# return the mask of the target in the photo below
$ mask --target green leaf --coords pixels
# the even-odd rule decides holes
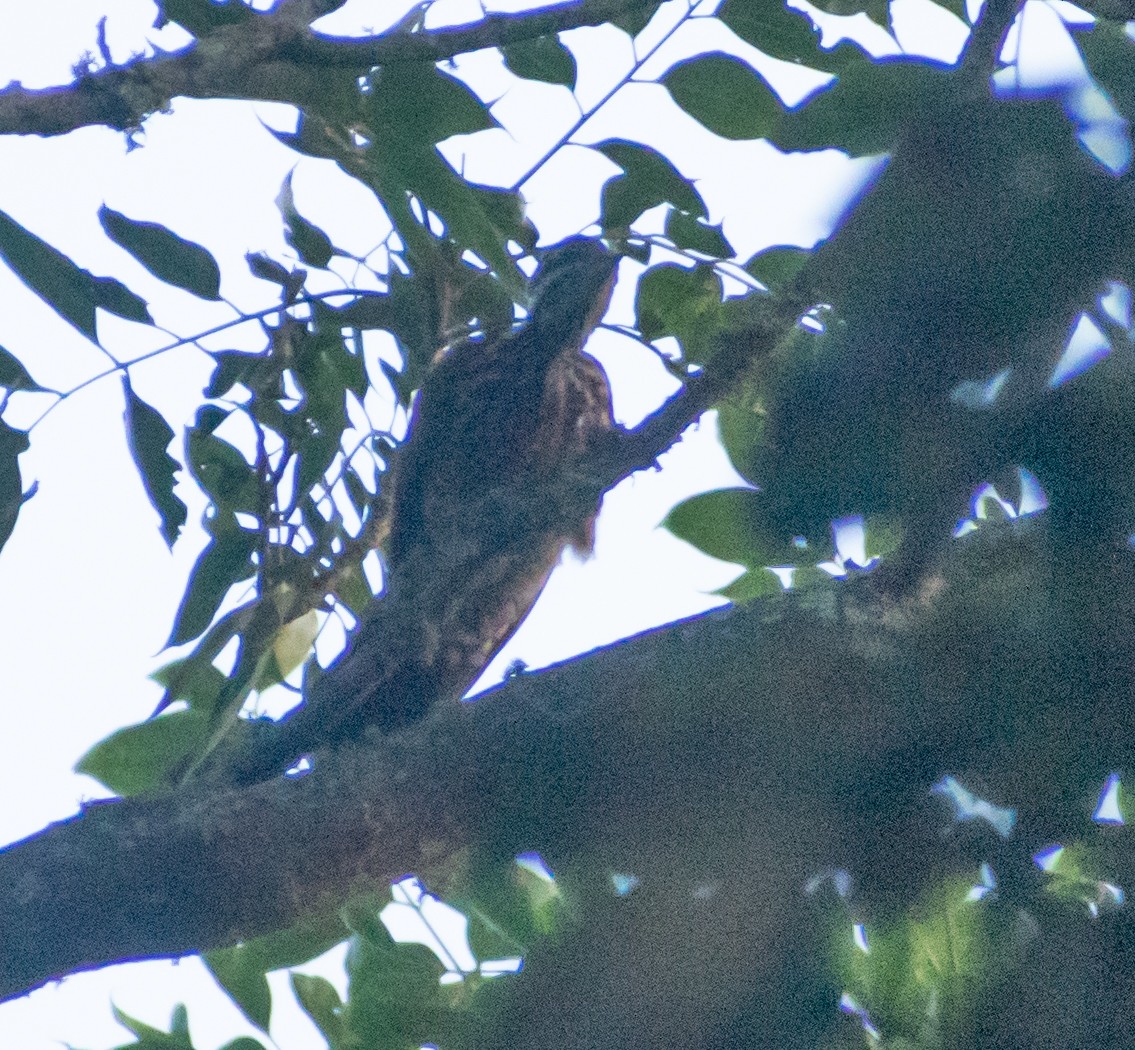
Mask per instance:
[[[264,1044],[252,1037],[248,1036],[241,1036],[223,1045],[219,1050],[265,1050]]]
[[[325,232],[301,216],[294,203],[293,184],[294,168],[285,178],[276,201],[286,223],[285,236],[286,241],[297,253],[305,265],[321,269],[326,268],[334,252],[332,242]]]
[[[29,440],[26,432],[9,426],[0,419],[0,550],[5,545],[15,527],[20,508],[31,494],[24,495],[18,459],[19,454],[29,449]]]
[[[266,1034],[270,1026],[272,997],[260,953],[243,944],[232,948],[207,953],[201,957],[216,980],[250,1022]]]
[[[35,382],[20,361],[4,348],[0,346],[0,386],[10,391],[45,392],[59,393],[41,386]]]
[[[428,1041],[441,1045],[460,1045],[457,1040],[446,1040],[447,1033],[460,1018],[452,1002],[453,988],[439,987],[437,959],[422,945],[394,945],[383,927],[370,934],[359,933],[351,938],[346,962],[350,987],[345,1014],[349,1030],[365,1046],[393,1046],[416,1047]]]
[[[292,973],[290,977],[292,987],[300,1004],[315,1025],[328,1041],[330,1050],[338,1050],[346,1045],[345,1040],[346,1031],[343,1015],[343,1004],[335,988],[324,977]]]
[[[133,391],[128,375],[124,373],[122,379],[125,402],[125,417],[128,445],[151,505],[159,515],[162,534],[168,547],[172,548],[180,529],[187,521],[187,507],[174,491],[175,476],[180,468],[176,460],[166,451],[175,434],[160,413],[139,398]]]
[[[93,341],[97,341],[96,306],[130,319],[145,322],[150,320],[144,301],[112,278],[97,278],[78,266],[62,253],[27,230],[4,213],[0,211],[0,254],[23,283],[39,295],[73,326]]]
[[[328,915],[316,913],[310,915],[298,925],[228,948],[205,953],[202,957],[210,971],[252,1024],[267,1033],[271,1014],[271,995],[266,976],[269,972],[307,963],[341,942],[349,935],[337,914]]]
[[[103,205],[99,212],[100,221],[108,236],[132,255],[152,274],[160,280],[207,300],[219,300],[220,273],[218,265],[209,251],[197,243],[183,239],[161,225],[132,219]]]
[[[729,489],[704,493],[679,503],[661,523],[676,537],[690,543],[705,553],[724,561],[747,565],[760,564],[762,560],[754,552],[751,522],[751,511],[755,493],[747,489]]]
[[[662,80],[679,106],[710,130],[726,138],[736,140],[766,138],[775,127],[784,109],[782,103],[751,67],[738,59],[720,52],[711,52],[680,63],[670,70]]]
[[[208,721],[201,713],[193,711],[178,711],[117,731],[93,747],[80,758],[75,767],[76,771],[95,778],[112,791],[124,797],[134,796],[169,785],[188,760],[200,752],[208,740],[210,729]]]
[[[752,462],[764,434],[765,417],[759,406],[742,395],[730,399],[717,407],[717,422],[721,442],[737,470],[743,474],[746,465]]]
[[[605,228],[618,229],[627,227],[645,211],[662,203],[670,203],[680,210],[695,216],[705,216],[705,205],[690,181],[684,178],[673,166],[670,161],[652,148],[628,141],[609,140],[596,148],[623,170],[623,174],[614,176],[604,187],[601,212]]]
[[[278,631],[272,643],[272,651],[282,679],[304,663],[310,654],[319,628],[319,621],[316,613],[313,609],[286,624]]]
[[[765,567],[759,567],[748,570],[731,583],[715,592],[738,606],[753,600],[783,593],[784,589],[778,577]]]
[[[721,224],[711,225],[686,212],[674,209],[668,214],[665,227],[666,234],[679,248],[695,251],[721,260],[733,255],[730,246],[723,234]]]
[[[649,269],[639,282],[636,303],[636,311],[642,336],[649,342],[667,335],[679,339],[685,358],[695,363],[704,363],[712,354],[722,310],[721,287],[719,279],[710,266],[698,265],[689,270],[669,263]]]
[[[205,715],[211,715],[228,680],[212,663],[213,655],[205,654],[206,659],[199,659],[199,653],[195,652],[189,656],[166,664],[149,676],[168,691],[163,707],[177,700],[183,700],[193,709]]]
[[[575,60],[572,54],[555,35],[545,35],[503,46],[502,51],[507,68],[520,77],[573,88],[577,74]]]
[[[168,644],[177,645],[194,639],[206,630],[231,586],[252,576],[255,570],[250,557],[259,544],[257,535],[232,526],[211,538],[195,564],[190,578],[191,582],[182,600]]]
[[[484,259],[518,298],[524,284],[504,244],[511,239],[524,244],[533,241],[533,229],[523,218],[519,196],[513,192],[474,186],[457,175],[436,149],[436,143],[453,135],[496,127],[486,106],[463,86],[429,64],[406,63],[386,66],[378,76],[368,97],[370,122],[376,143],[366,154],[364,170],[407,242],[416,265],[426,260],[435,241],[415,219],[409,206],[408,194],[439,215],[446,225],[446,236]]]

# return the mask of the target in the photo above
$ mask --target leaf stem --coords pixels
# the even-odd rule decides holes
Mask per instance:
[[[44,411],[27,429],[28,434],[33,431],[62,403],[87,387],[101,380],[129,370],[131,366],[209,337],[250,321],[259,320],[288,308],[283,304],[278,304],[250,314],[246,314],[210,329],[188,337],[178,339],[174,342],[147,352],[127,362],[116,362],[113,367],[90,376],[68,390],[61,392],[58,399],[49,406]],[[290,306],[321,301],[332,297],[344,295],[365,298],[386,295],[385,291],[362,289],[337,289],[326,292],[298,297]],[[111,354],[100,346],[103,351],[112,361],[117,361]],[[172,335],[168,330],[155,325],[160,330]]]
[[[614,97],[673,36],[693,15],[699,0],[686,0],[687,10],[647,53],[640,58],[636,55],[636,60],[629,72],[619,80],[586,112],[580,106],[580,116],[551,146],[537,161],[524,172],[507,188],[516,192],[541,169],[596,113]]]

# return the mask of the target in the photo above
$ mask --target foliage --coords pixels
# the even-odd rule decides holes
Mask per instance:
[[[605,28],[639,50],[617,88],[637,79],[682,27],[717,19],[739,46],[673,60],[656,79],[684,115],[725,140],[765,140],[782,151],[838,150],[879,161],[876,175],[821,246],[774,246],[754,259],[736,259],[729,233],[692,177],[644,140],[610,137],[586,147],[616,166],[602,193],[598,223],[611,244],[647,262],[636,288],[634,338],[657,352],[679,346],[668,367],[695,391],[698,375],[728,377],[712,399],[723,445],[749,486],[701,494],[673,509],[664,524],[676,536],[745,571],[722,592],[734,602],[836,594],[834,578],[856,577],[882,554],[887,597],[901,602],[926,582],[961,519],[987,535],[997,530],[970,502],[977,486],[995,480],[1009,498],[1002,535],[1025,529],[1023,500],[1004,479],[1036,476],[1050,504],[1045,523],[1056,587],[1083,596],[1112,568],[1134,523],[1135,430],[1130,290],[1135,284],[1135,209],[1129,164],[1094,146],[1107,131],[1130,150],[1132,34],[1105,21],[1080,36],[1092,79],[1075,88],[1106,115],[1093,124],[1068,87],[988,90],[999,64],[981,28],[956,66],[906,54],[877,60],[849,41],[824,49],[808,16],[779,3],[730,1],[715,15],[692,7],[646,32],[625,13]],[[166,690],[160,717],[119,731],[90,750],[77,766],[123,796],[160,794],[183,786],[229,735],[244,732],[237,713],[305,665],[322,618],[361,619],[373,599],[366,566],[385,537],[389,476],[413,397],[438,349],[508,328],[529,294],[522,267],[537,244],[518,186],[477,186],[449,164],[439,143],[501,131],[491,109],[444,60],[328,65],[300,98],[297,131],[276,136],[298,156],[329,159],[377,196],[393,226],[385,242],[363,259],[349,254],[303,212],[288,174],[276,200],[291,259],[249,254],[248,269],[276,289],[269,307],[233,322],[259,325],[262,348],[209,350],[216,366],[184,441],[133,388],[130,365],[119,366],[128,446],[166,543],[173,546],[188,514],[176,488],[182,470],[208,500],[202,549],[168,637],[179,653],[155,676]],[[1028,966],[1025,926],[1045,919],[1034,893],[945,877],[882,919],[853,950],[854,897],[845,893],[816,921],[839,933],[816,966],[845,987],[844,1014],[883,1046],[948,1046],[974,1031],[973,1007],[1007,970]],[[210,968],[250,1022],[266,1035],[272,1011],[265,973],[305,961],[349,935],[347,1001],[321,978],[294,974],[294,993],[331,1048],[470,1044],[502,1001],[493,980],[470,972],[440,989],[435,965],[391,945],[371,901],[346,905],[338,920],[265,937],[208,955]],[[1,212],[0,255],[18,277],[95,344],[99,308],[142,325],[153,324],[145,301],[115,278],[95,275]],[[474,919],[472,937],[527,952],[571,926],[561,897],[479,856],[447,872],[446,889]],[[223,272],[207,248],[161,225],[102,207],[102,229],[159,280],[212,303],[220,300]],[[580,72],[579,40],[546,30],[502,44],[499,61],[516,77],[574,92]],[[275,18],[241,3],[165,2],[161,12],[207,42]],[[1099,913],[1110,875],[1085,845],[1044,886],[1068,908]],[[0,545],[9,538],[27,492],[18,466],[28,435],[0,423]],[[750,47],[830,78],[798,105],[788,107],[753,64]],[[766,355],[736,363],[776,304],[803,304]],[[119,1013],[141,1047],[192,1047],[184,1009],[164,1033]],[[0,350],[1,408],[15,392],[41,392],[19,350]],[[1085,317],[1106,345],[1097,364],[1067,366],[1069,335]],[[983,25],[998,43],[1016,12],[990,0]],[[594,882],[571,901],[578,924],[602,912]],[[825,5],[889,26],[885,3]],[[610,92],[539,159],[545,164],[612,96]],[[378,332],[398,346],[400,363],[365,352]],[[769,568],[795,568],[789,595]],[[235,666],[223,675],[215,662],[235,645]],[[661,207],[666,218],[653,234],[648,214]],[[265,1045],[245,1037],[232,1050]],[[374,419],[375,395],[389,411]]]

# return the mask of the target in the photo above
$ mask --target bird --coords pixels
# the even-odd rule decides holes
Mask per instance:
[[[578,497],[561,496],[572,488],[558,483],[614,430],[610,390],[603,368],[580,350],[610,305],[619,257],[596,239],[576,237],[543,253],[532,284],[528,317],[507,333],[464,340],[436,356],[411,409],[407,436],[392,470],[390,527],[384,542],[385,592],[361,624],[344,655],[314,679],[289,735],[295,748],[335,744],[360,735],[369,725],[387,733],[419,720],[439,701],[461,697],[526,615],[567,546],[584,556],[592,553],[597,504],[580,509]]]

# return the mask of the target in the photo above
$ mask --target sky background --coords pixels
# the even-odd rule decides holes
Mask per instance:
[[[182,484],[191,517],[172,553],[167,550],[126,449],[120,381],[115,376],[90,384],[42,419],[21,462],[25,481],[40,484],[0,558],[2,696],[7,759],[0,767],[0,844],[15,841],[75,812],[80,800],[105,793],[96,783],[71,771],[77,758],[114,729],[149,716],[161,692],[146,676],[170,656],[160,654],[191,567],[203,544],[201,496]],[[328,162],[295,156],[263,126],[291,129],[295,115],[287,106],[180,99],[145,122],[140,148],[128,150],[121,135],[96,127],[53,138],[0,136],[0,208],[95,274],[115,276],[149,301],[156,323],[181,338],[273,303],[276,288],[247,275],[245,251],[291,259],[274,199],[293,168],[298,209],[347,250],[365,255],[387,234],[375,201]],[[733,579],[736,569],[708,558],[656,528],[671,506],[692,493],[740,483],[717,442],[708,418],[662,459],[662,470],[638,474],[606,496],[592,560],[565,559],[522,629],[486,674],[490,679],[517,657],[534,668],[720,603],[710,592]],[[634,83],[574,135],[580,145],[619,135],[655,145],[692,179],[742,259],[773,243],[811,244],[827,233],[866,168],[832,152],[819,157],[783,156],[764,143],[725,142],[701,128],[652,83]],[[108,1004],[163,1027],[175,1002],[187,1001],[196,1045],[209,1049],[251,1030],[194,958],[178,963],[139,963],[71,978],[0,1007],[0,1044],[20,1050],[51,1050],[65,1044],[97,1050],[127,1041]],[[96,23],[105,14],[108,45],[117,62],[149,49],[182,47],[188,37],[175,27],[153,30],[154,7],[145,0],[44,0],[7,11],[0,46],[0,79],[35,88],[65,83],[81,54],[96,51]],[[489,53],[462,59],[459,71],[508,129],[445,146],[473,179],[507,184],[576,122],[580,113],[567,89],[519,82]],[[68,391],[112,363],[0,265],[0,339],[44,386]],[[225,303],[205,303],[160,283],[105,237],[96,214],[103,202],[135,219],[159,222],[209,248],[221,265]],[[593,151],[567,145],[522,187],[544,244],[575,233],[597,219],[600,191],[615,167]],[[675,389],[673,381],[650,352],[613,333],[600,332],[589,347],[610,372],[619,422],[633,426]],[[133,385],[179,432],[191,419],[212,368],[207,354],[187,346],[132,367]],[[767,59],[705,22],[681,32],[638,75],[649,81],[681,55],[718,47],[751,59],[792,104],[816,81],[793,67]],[[633,55],[617,30],[580,29],[564,37],[580,63],[579,101],[589,108],[627,71]],[[965,26],[923,0],[895,0],[895,33],[906,48],[953,58],[965,40]],[[174,340],[172,335],[100,313],[99,338],[118,360],[129,360]],[[411,5],[357,0],[321,24],[330,33],[360,32],[395,22]],[[281,1050],[322,1046],[277,974],[274,1034]],[[1068,60],[1054,6],[1030,3],[1029,31],[1050,36],[1047,63]],[[429,25],[479,17],[477,0],[437,0]],[[26,427],[53,400],[45,395],[18,395],[4,418]],[[632,323],[634,264],[627,264],[609,321]],[[336,956],[319,971],[342,981]],[[875,33],[872,46],[894,48]]]

